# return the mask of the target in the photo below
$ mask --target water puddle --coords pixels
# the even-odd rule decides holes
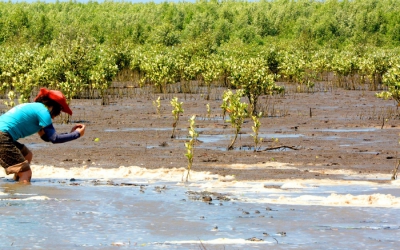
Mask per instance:
[[[0,248],[40,249],[75,249],[83,247],[99,249],[109,249],[115,245],[122,248],[161,249],[263,249],[269,248],[294,249],[314,249],[323,246],[333,249],[348,249],[350,243],[353,249],[377,248],[394,249],[400,244],[400,181],[378,184],[371,182],[367,179],[358,181],[302,180],[274,180],[266,182],[237,182],[234,176],[221,176],[192,171],[190,183],[182,182],[185,173],[185,169],[163,169],[149,170],[137,167],[121,167],[117,169],[103,169],[94,167],[64,169],[47,166],[32,166],[35,176],[31,185],[16,184],[4,176],[0,180],[0,229],[3,233],[0,237]],[[293,166],[280,163],[267,163],[256,168],[293,168]],[[246,166],[233,165],[237,168]]]
[[[224,118],[220,116],[206,117],[208,116],[203,117],[205,116],[196,116],[195,120],[204,121],[225,121],[227,118],[224,119]]]
[[[171,130],[172,132],[172,128],[168,128],[164,127],[162,128],[148,127],[146,128],[128,128],[110,129],[106,129],[103,131],[108,132],[127,132],[144,131],[166,131]]]
[[[26,146],[30,149],[35,149],[44,148],[49,146],[49,143],[27,143]]]
[[[322,129],[318,131],[325,132],[335,132],[339,133],[354,132],[372,132],[377,130],[379,129],[373,128],[345,128],[341,129]]]
[[[234,137],[234,134],[230,133],[222,134],[204,134],[201,132],[210,131],[216,131],[223,132],[227,130],[215,128],[211,129],[203,128],[197,128],[196,131],[200,133],[199,138],[200,139],[205,142],[214,142],[230,139]],[[130,132],[141,131],[172,131],[172,128],[168,128],[164,127],[160,128],[150,127],[146,128],[140,127],[142,128],[129,128],[107,129],[103,130],[106,132],[127,132],[132,131]],[[275,133],[261,134],[260,132],[259,137],[266,138],[297,138],[305,136],[301,134],[297,134],[288,133],[290,134],[280,133]],[[241,134],[237,136],[241,137],[251,137],[251,133],[247,134]],[[185,135],[184,137],[176,138],[179,139],[187,139]],[[188,130],[183,130],[187,135],[186,131]]]
[[[213,143],[221,141],[228,141],[233,139],[234,138],[234,134],[222,134],[210,135],[200,134],[198,138],[201,142],[208,143]],[[260,139],[261,138],[269,138],[267,139],[276,138],[278,139],[283,138],[296,138],[304,136],[300,134],[283,134],[277,133],[275,134],[259,134]],[[253,136],[250,134],[239,134],[238,137],[238,141],[242,138],[249,138]],[[179,137],[176,139],[189,139],[186,137]]]

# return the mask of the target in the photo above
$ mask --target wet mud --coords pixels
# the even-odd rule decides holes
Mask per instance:
[[[399,126],[399,118],[394,115],[397,111],[394,102],[376,98],[374,91],[333,89],[329,91],[312,93],[288,93],[283,97],[273,97],[269,99],[261,99],[259,109],[267,114],[261,121],[259,136],[264,139],[255,152],[251,119],[247,119],[243,125],[233,150],[226,150],[233,137],[234,129],[222,118],[221,100],[206,100],[200,95],[176,95],[183,104],[184,113],[180,116],[176,129],[176,138],[171,139],[173,119],[170,101],[172,96],[156,95],[117,99],[110,105],[102,106],[100,100],[73,100],[71,105],[74,115],[70,118],[72,122],[83,122],[88,126],[85,136],[73,142],[55,145],[44,143],[37,135],[20,140],[31,148],[34,155],[33,164],[48,165],[59,167],[96,166],[104,168],[116,168],[122,166],[138,166],[151,169],[185,167],[187,163],[185,143],[188,139],[189,118],[193,115],[197,115],[195,124],[199,135],[194,151],[193,170],[210,172],[221,175],[234,175],[237,180],[259,180],[289,178],[321,178],[340,179],[346,177],[339,174],[328,174],[321,170],[352,170],[362,174],[390,174],[398,160]],[[297,168],[289,169],[268,168],[268,164],[277,162],[292,164]],[[62,124],[58,120],[55,126],[58,132],[68,132],[72,124]],[[161,96],[161,111],[159,115],[151,102]],[[264,168],[236,167],[241,164],[259,166]],[[211,113],[207,113],[206,104],[210,105]]]
[[[171,138],[173,119],[169,102],[172,96],[162,96],[161,115],[151,103],[159,95],[141,96],[113,100],[110,105],[102,106],[100,100],[73,100],[71,106],[74,113],[70,120],[88,125],[85,136],[73,142],[55,145],[44,143],[37,135],[20,140],[33,151],[33,185],[20,185],[7,178],[0,177],[0,229],[17,233],[11,237],[4,235],[0,237],[0,248],[91,249],[109,249],[113,247],[155,249],[317,249],[323,247],[329,249],[348,249],[350,243],[355,249],[394,248],[398,243],[400,224],[398,214],[400,191],[398,182],[391,182],[391,173],[398,160],[399,120],[394,102],[377,99],[372,91],[349,91],[341,89],[327,91],[312,93],[289,93],[283,97],[261,100],[260,105],[267,115],[261,119],[260,137],[264,140],[255,151],[250,118],[245,122],[233,150],[226,150],[233,136],[233,129],[225,122],[220,108],[221,100],[205,100],[199,95],[176,95],[183,104],[184,111],[176,127],[176,138]],[[195,124],[199,135],[195,148],[192,169],[195,173],[185,182],[187,162],[184,143],[188,140],[189,117],[197,115]],[[58,132],[68,132],[72,126],[57,120],[55,126]],[[207,113],[206,104],[211,106],[211,114]],[[202,178],[197,177],[199,172],[206,173]]]

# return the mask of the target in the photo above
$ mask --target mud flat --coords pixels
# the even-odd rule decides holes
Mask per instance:
[[[107,249],[111,247],[159,249],[233,249],[244,248],[263,249],[270,247],[277,249],[317,249],[323,246],[328,249],[347,249],[350,245],[355,249],[395,249],[399,242],[399,182],[391,180],[392,171],[398,161],[399,121],[394,103],[376,98],[373,91],[350,91],[335,89],[324,92],[290,94],[260,103],[269,115],[261,119],[260,136],[265,139],[258,150],[254,151],[251,119],[243,124],[242,131],[232,150],[226,150],[234,131],[222,116],[220,99],[207,101],[199,96],[177,95],[183,103],[184,112],[177,125],[176,138],[171,139],[173,119],[168,97],[162,99],[161,114],[157,114],[152,102],[158,95],[119,99],[110,105],[102,106],[100,100],[73,100],[71,105],[75,115],[70,120],[87,124],[87,130],[84,137],[70,143],[55,145],[44,143],[36,135],[20,140],[34,152],[32,185],[17,185],[2,174],[0,181],[0,229],[14,234],[2,234],[0,248],[22,248],[69,249],[80,248]],[[195,147],[191,178],[187,183],[182,181],[187,165],[184,143],[187,139],[189,118],[195,114],[199,139]],[[69,132],[71,125],[58,122],[54,125],[59,132]],[[211,115],[207,114],[207,103],[211,106]]]

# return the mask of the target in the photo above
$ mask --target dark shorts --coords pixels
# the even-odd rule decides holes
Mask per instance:
[[[0,132],[0,165],[6,170],[6,174],[9,174],[23,172],[30,170],[30,166],[28,162],[24,157],[30,152],[28,148],[24,145],[18,142],[13,140],[11,136],[8,133]]]

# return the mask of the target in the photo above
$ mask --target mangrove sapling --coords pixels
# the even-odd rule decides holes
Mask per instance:
[[[384,74],[382,78],[382,82],[388,87],[388,91],[383,91],[379,93],[376,93],[376,97],[384,99],[388,99],[392,98],[393,99],[397,102],[397,106],[400,106],[400,62],[392,62],[393,66],[392,68],[391,68]]]
[[[276,86],[275,81],[278,76],[270,73],[268,68],[267,63],[264,59],[260,58],[251,58],[247,60],[242,60],[237,62],[232,66],[231,71],[230,80],[232,85],[239,89],[243,89],[243,96],[247,96],[249,103],[249,113],[257,116],[257,105],[259,97],[263,95],[271,96],[277,94],[284,93],[285,89],[283,86]]]
[[[156,112],[158,116],[161,116],[161,106],[160,95],[157,100],[153,101],[153,106],[157,107],[156,108]]]
[[[223,120],[225,120],[226,113],[228,112],[228,108],[230,101],[231,97],[232,99],[233,92],[229,90],[225,91],[224,91],[222,100],[223,102],[221,106],[222,112],[223,112],[222,115]]]
[[[174,118],[173,129],[172,133],[171,138],[175,138],[175,131],[179,118],[179,114],[184,112],[182,111],[184,111],[182,107],[183,102],[178,102],[178,98],[176,97],[174,97],[170,102],[173,108],[172,113]]]
[[[150,55],[152,59],[150,60],[143,60],[140,67],[145,73],[145,79],[141,81],[144,83],[147,81],[153,83],[155,88],[161,93],[165,95],[168,93],[168,84],[175,83],[176,73],[177,73],[176,68],[175,59],[173,55],[172,55],[170,51],[152,51]]]
[[[224,93],[223,104],[221,105],[222,113],[222,119],[225,120],[225,118],[227,110],[227,103],[225,99],[226,98]]]
[[[273,145],[277,145],[279,143],[279,139],[277,138],[270,138],[272,139],[272,143]]]
[[[186,156],[188,160],[188,164],[187,169],[188,171],[186,177],[186,181],[187,183],[190,173],[190,171],[192,167],[194,151],[194,146],[198,136],[198,134],[195,130],[195,121],[196,115],[193,115],[189,120],[190,124],[189,131],[189,135],[190,139],[189,141],[185,143],[186,150],[186,154],[184,155]]]
[[[397,178],[398,172],[397,174],[398,170],[398,169],[400,165],[400,160],[399,160],[396,165],[393,171],[393,174],[391,179],[394,180],[398,179]],[[400,144],[400,141],[399,142]]]
[[[211,113],[210,104],[208,103],[206,104],[207,112],[207,118],[210,119],[211,115]]]
[[[231,90],[228,90],[224,92],[223,99],[223,103],[221,107],[229,113],[229,121],[234,129],[235,129],[235,135],[227,149],[229,150],[233,149],[233,146],[241,129],[243,122],[244,124],[244,119],[248,116],[247,109],[248,105],[247,103],[243,103],[241,102],[241,98],[244,94],[243,90],[237,90],[235,94],[233,94]]]
[[[252,119],[254,123],[253,127],[252,125],[252,129],[254,133],[252,136],[254,140],[255,145],[254,148],[254,152],[258,151],[259,150],[261,146],[259,147],[258,145],[263,142],[263,138],[258,137],[259,133],[259,131],[261,124],[259,118],[262,117],[262,113],[261,112],[257,115],[252,115]]]
[[[211,54],[210,58],[204,59],[199,59],[198,62],[200,69],[200,74],[202,77],[207,88],[207,93],[205,98],[206,100],[210,100],[211,87],[212,82],[218,79],[222,73],[222,65],[221,58],[220,58],[214,54]]]

